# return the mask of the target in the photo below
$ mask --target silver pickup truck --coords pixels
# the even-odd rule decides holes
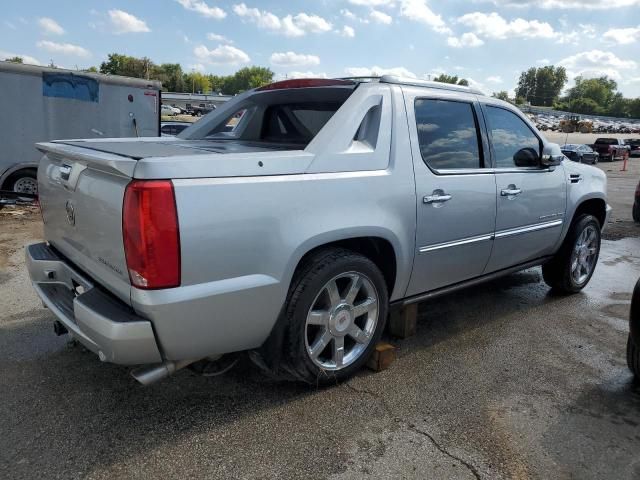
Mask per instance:
[[[174,138],[68,140],[37,144],[44,155],[37,170],[46,242],[26,247],[27,266],[36,292],[57,317],[57,331],[69,333],[106,362],[140,366],[132,374],[143,383],[150,383],[194,362],[214,361],[225,354],[248,351],[257,364],[278,376],[320,385],[345,379],[364,364],[382,333],[390,310],[540,264],[546,283],[562,293],[578,292],[590,281],[599,255],[601,230],[611,210],[606,203],[606,176],[597,168],[566,161],[557,145],[548,143],[525,116],[509,104],[464,87],[385,76],[375,80],[286,80],[241,94]]]

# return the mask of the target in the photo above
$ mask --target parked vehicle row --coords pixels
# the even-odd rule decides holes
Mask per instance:
[[[613,161],[616,159],[623,159],[628,158],[630,151],[629,146],[625,144],[625,141],[621,139],[610,137],[600,137],[602,138],[597,138],[593,145],[590,146],[593,150],[599,154],[600,159],[608,161]]]
[[[548,142],[516,107],[466,87],[385,76],[374,82],[320,79],[289,80],[244,92],[174,139],[72,140],[37,144],[44,155],[38,169],[45,242],[27,247],[26,262],[35,290],[59,320],[58,331],[68,331],[103,361],[142,366],[133,375],[146,385],[198,360],[213,361],[225,354],[248,350],[255,363],[278,377],[327,385],[348,378],[364,364],[382,334],[390,310],[540,264],[545,282],[558,292],[575,293],[588,285],[599,256],[601,230],[610,212],[606,202],[606,175],[599,169],[565,160],[559,146]]]

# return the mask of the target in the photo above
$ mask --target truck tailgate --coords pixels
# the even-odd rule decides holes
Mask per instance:
[[[43,218],[45,239],[58,251],[89,276],[98,279],[101,284],[126,303],[130,305],[130,282],[126,265],[122,233],[122,206],[125,189],[131,178],[137,160],[124,157],[61,144],[47,143],[37,145],[45,154],[41,161],[38,171],[39,195]]]

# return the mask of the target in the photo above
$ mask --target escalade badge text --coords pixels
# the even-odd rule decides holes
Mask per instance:
[[[75,212],[73,204],[71,200],[67,200],[65,208],[66,208],[66,211],[67,219],[70,225],[74,226],[75,224]]]

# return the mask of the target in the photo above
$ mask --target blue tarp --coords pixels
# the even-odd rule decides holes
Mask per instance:
[[[43,72],[43,96],[65,98],[98,103],[99,99],[99,82],[92,78],[70,73],[51,73]]]

